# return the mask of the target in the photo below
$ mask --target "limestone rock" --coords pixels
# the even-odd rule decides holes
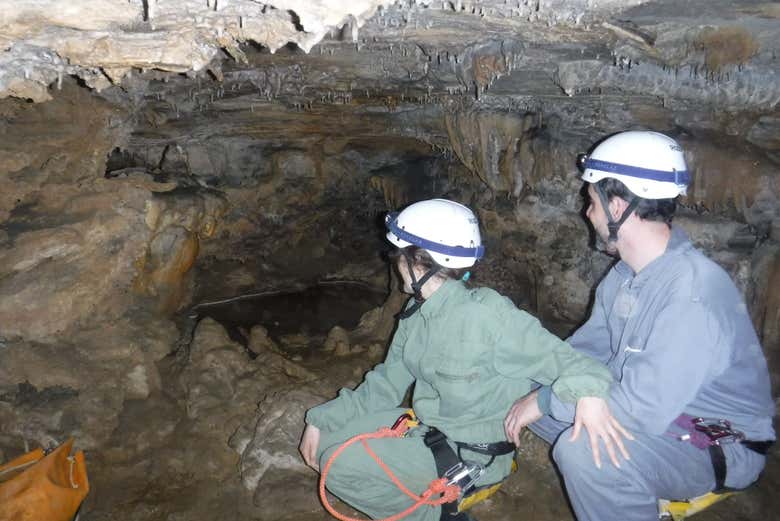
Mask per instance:
[[[184,417],[183,412],[173,400],[161,394],[156,395],[142,400],[130,399],[126,400],[119,415],[117,427],[105,452],[107,458],[114,464],[123,463],[134,460],[143,455],[162,448],[170,442],[175,442],[174,435],[177,425]]]
[[[216,224],[226,208],[226,203],[219,194],[204,191],[201,193],[177,192],[155,195],[145,203],[145,222],[151,233],[151,237],[144,255],[138,261],[139,273],[133,284],[136,290],[157,298],[160,310],[164,312],[173,312],[187,300],[191,270],[199,252],[201,240],[211,237],[214,233]]]
[[[273,340],[269,337],[267,329],[260,325],[252,326],[249,337],[249,347],[254,353],[259,354],[269,351],[278,353],[279,349]]]
[[[325,401],[323,396],[312,391],[303,389],[271,393],[259,404],[253,420],[244,424],[231,438],[230,444],[241,456],[239,467],[243,484],[250,491],[258,490],[267,473],[275,474],[281,471],[291,471],[303,477],[312,472],[304,463],[297,449],[302,430],[305,425],[304,418],[306,410]],[[262,492],[255,496],[256,501],[269,501],[273,495],[271,490],[264,488]]]
[[[262,521],[276,521],[280,519],[299,519],[305,516],[317,517],[322,516],[322,507],[317,494],[318,481],[316,473],[310,470],[304,474],[297,469],[273,468],[264,474],[252,496],[252,502],[258,511],[258,519]]]
[[[369,351],[373,350],[373,344],[378,344],[385,345],[388,341],[396,324],[396,317],[409,296],[397,291],[391,291],[383,305],[367,312],[361,317],[357,327],[348,334],[354,342],[369,345]]]
[[[145,325],[142,329],[127,321],[120,321],[95,329],[87,329],[76,334],[72,338],[51,344],[22,341],[9,342],[0,352],[0,401],[14,406],[0,409],[0,421],[7,426],[0,438],[0,444],[16,439],[23,439],[47,446],[50,441],[76,435],[81,445],[90,449],[106,445],[117,425],[125,400],[142,400],[161,390],[162,383],[156,363],[169,352],[176,337],[175,327],[168,322],[162,322],[146,317]]]
[[[230,422],[237,422],[244,409],[253,407],[253,398],[258,395],[265,385],[262,381],[252,382],[251,374],[257,370],[241,346],[231,340],[222,326],[211,319],[208,318],[201,320],[195,332],[191,353],[191,361],[179,379],[186,393],[187,416],[198,421],[200,429],[210,429],[216,435],[232,430]],[[249,393],[239,393],[239,389],[244,390]]]
[[[382,344],[376,343],[371,343],[368,348],[368,355],[369,359],[376,361],[382,360],[384,356],[386,352],[385,348]]]
[[[350,352],[350,342],[349,335],[346,330],[339,326],[334,326],[329,333],[323,347],[324,351],[332,351],[335,356],[347,356]]]
[[[263,367],[266,371],[281,373],[293,379],[303,381],[316,379],[316,375],[309,371],[299,364],[293,362],[284,357],[275,342],[268,336],[268,332],[263,326],[257,325],[252,328],[250,333],[249,346],[253,353],[257,354],[255,364]]]
[[[118,82],[134,68],[158,69],[175,72],[200,71],[208,67],[221,48],[238,60],[244,58],[239,43],[251,40],[274,51],[291,41],[307,52],[330,31],[349,23],[353,39],[357,38],[358,27],[381,6],[389,3],[382,0],[365,0],[357,3],[339,2],[276,0],[265,9],[257,9],[257,4],[249,0],[216,1],[154,2],[111,0],[88,0],[60,10],[53,2],[23,2],[3,11],[0,17],[3,48],[16,50],[12,59],[0,54],[0,98],[11,95],[41,101],[49,99],[46,87],[64,74],[76,74],[99,90]],[[44,53],[51,55],[49,59],[42,58]],[[210,70],[219,71],[218,64]]]
[[[267,393],[313,379],[313,375],[303,368],[275,353],[267,352],[252,360],[244,348],[230,339],[224,328],[212,319],[206,318],[200,321],[195,332],[191,350],[191,361],[179,377],[179,382],[185,392],[187,416],[195,421],[194,430],[202,435],[226,441],[244,419],[254,411],[256,405]]]
[[[780,295],[776,289],[780,283],[780,245],[775,241],[770,241],[759,247],[753,255],[751,274],[752,281],[751,289],[746,296],[747,300],[754,303],[751,312],[752,317],[763,343],[764,350],[773,379],[773,389],[776,394],[780,388]]]

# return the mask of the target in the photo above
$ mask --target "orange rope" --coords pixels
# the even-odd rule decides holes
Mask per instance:
[[[369,447],[365,440],[388,437],[401,437],[407,428],[405,424],[396,429],[382,428],[375,432],[358,435],[348,440],[337,449],[328,460],[322,471],[319,486],[319,495],[327,511],[333,516],[342,521],[364,521],[359,518],[354,518],[341,514],[332,507],[327,498],[325,484],[327,475],[335,459],[349,446],[360,441],[366,450],[379,465],[397,487],[416,502],[400,513],[378,521],[397,521],[407,516],[423,505],[435,506],[458,500],[461,488],[456,485],[447,485],[447,478],[440,478],[433,480],[425,491],[418,496],[410,491],[400,481],[389,468]],[[436,499],[430,499],[430,497],[437,494],[441,496]]]

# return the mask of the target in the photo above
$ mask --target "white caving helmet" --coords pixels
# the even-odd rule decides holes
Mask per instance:
[[[676,141],[663,134],[650,131],[625,131],[609,137],[599,144],[590,155],[580,157],[581,165],[584,169],[582,179],[589,183],[595,183],[605,178],[613,178],[622,182],[636,196],[646,199],[659,199],[674,198],[679,195],[685,195],[690,179],[682,149]]]
[[[453,201],[442,199],[432,199],[412,204],[399,213],[387,214],[386,223],[388,229],[387,238],[391,243],[400,248],[415,245],[427,251],[435,262],[441,266],[451,268],[465,268],[473,266],[484,254],[477,218],[469,208]]]
[[[608,223],[609,236],[607,241],[608,249],[618,240],[618,230],[634,211],[641,199],[672,199],[680,195],[685,195],[690,181],[682,149],[676,141],[660,133],[649,131],[626,131],[611,136],[596,146],[590,155],[581,155],[578,159],[583,170],[582,179],[592,184],[601,201]],[[619,219],[615,221],[608,209],[609,201],[605,192],[597,183],[604,178],[612,178],[621,181],[634,196]]]

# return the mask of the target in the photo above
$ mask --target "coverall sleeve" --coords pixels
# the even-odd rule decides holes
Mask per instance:
[[[605,364],[609,359],[611,354],[607,324],[606,311],[604,307],[603,291],[603,284],[600,284],[597,288],[593,306],[590,316],[587,321],[570,336],[566,341],[577,350]]]
[[[406,329],[401,322],[394,336],[385,361],[379,364],[366,374],[364,381],[354,390],[342,388],[335,399],[308,410],[306,416],[306,423],[327,431],[337,430],[345,425],[351,420],[367,413],[399,406],[414,377],[408,370],[403,360],[403,348],[407,338]]]
[[[521,377],[530,379],[543,385],[552,385],[553,391],[565,401],[574,402],[581,397],[594,396],[606,398],[612,379],[611,374],[605,366],[586,355],[576,352],[571,346],[543,328],[536,318],[512,306],[511,312],[499,313],[496,318],[500,321],[497,325],[502,332],[498,340],[495,358],[495,367],[498,372],[509,377]]]

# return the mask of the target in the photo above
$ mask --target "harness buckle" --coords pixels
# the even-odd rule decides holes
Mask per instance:
[[[739,442],[745,440],[745,435],[741,431],[735,430],[732,426],[731,422],[725,419],[707,418],[698,417],[691,420],[695,430],[704,434],[710,439],[711,443],[717,445]]]
[[[443,477],[447,479],[447,485],[457,485],[461,491],[461,498],[468,490],[472,488],[479,479],[485,473],[485,467],[479,463],[473,462],[466,462],[460,461],[445,472]]]

